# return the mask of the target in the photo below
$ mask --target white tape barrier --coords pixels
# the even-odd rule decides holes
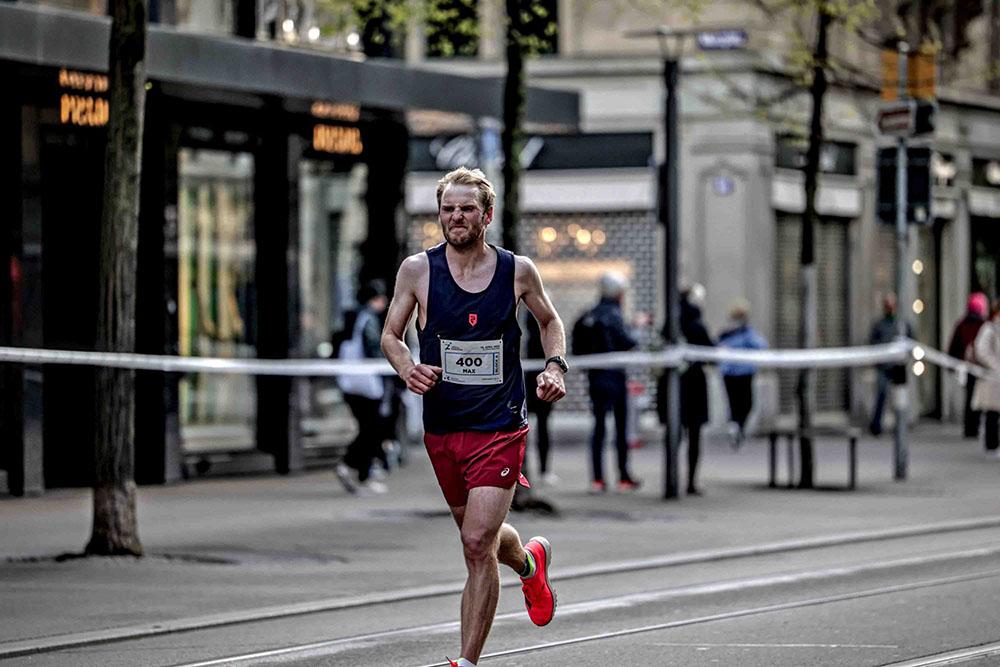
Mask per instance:
[[[36,349],[9,347],[0,347],[0,362],[11,362],[31,364],[83,365],[138,370],[150,370],[168,372],[183,372],[315,377],[341,375],[396,374],[385,360],[358,361],[336,361],[321,359],[247,359],[188,357],[126,353],[110,353]]]
[[[127,353],[111,353],[0,347],[0,362],[35,364],[81,365],[167,372],[239,374],[312,377],[379,374],[392,376],[395,372],[385,360],[346,361],[319,359],[244,359],[170,356]],[[582,370],[622,368],[652,368],[677,367],[689,362],[729,362],[753,364],[759,368],[809,368],[861,366],[904,361],[914,347],[914,341],[901,340],[888,344],[850,347],[774,350],[744,350],[680,345],[653,352],[621,352],[569,357],[568,362],[572,368]],[[545,363],[541,360],[523,360],[522,365],[525,371],[540,370]]]
[[[929,362],[955,372],[961,385],[965,386],[968,375],[972,375],[981,378],[987,378],[993,376],[1000,380],[1000,373],[992,372],[986,368],[957,359],[936,349],[924,347],[918,343],[913,347],[913,355],[915,360]]]

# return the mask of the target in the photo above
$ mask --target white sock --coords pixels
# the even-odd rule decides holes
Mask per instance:
[[[470,661],[464,658],[459,658],[458,662],[457,660],[458,667],[476,667],[476,665]]]

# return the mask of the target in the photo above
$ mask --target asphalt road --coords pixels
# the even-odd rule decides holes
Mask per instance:
[[[1000,641],[1000,528],[985,528],[785,551],[755,556],[702,560],[646,568],[622,567],[625,545],[609,545],[606,570],[596,575],[568,569],[572,578],[559,577],[559,544],[554,544],[553,578],[561,603],[552,625],[536,629],[527,618],[514,578],[506,578],[497,620],[480,664],[501,667],[536,665],[743,665],[752,666],[882,665]],[[199,664],[382,665],[426,666],[444,664],[445,647],[458,648],[458,594],[449,593],[347,609],[86,647],[12,659],[9,665],[190,665]],[[1000,650],[996,654],[974,655],[967,664],[1000,664]]]

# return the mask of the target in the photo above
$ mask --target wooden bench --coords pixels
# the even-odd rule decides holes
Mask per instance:
[[[768,431],[769,443],[769,488],[778,488],[777,474],[778,440],[784,438],[786,443],[787,479],[786,488],[795,487],[795,458],[798,441],[804,434],[810,437],[814,447],[820,443],[822,438],[845,438],[848,444],[848,483],[846,489],[855,490],[857,480],[857,441],[860,436],[860,428],[846,426],[815,426],[805,431],[795,427],[773,428]]]

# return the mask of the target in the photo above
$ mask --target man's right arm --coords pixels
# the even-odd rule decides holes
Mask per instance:
[[[388,361],[405,382],[410,390],[420,395],[424,394],[436,384],[442,371],[439,367],[414,363],[411,353],[405,342],[405,332],[417,305],[417,290],[420,283],[421,274],[427,267],[418,254],[405,259],[397,274],[394,294],[389,306],[381,340],[382,349]]]

